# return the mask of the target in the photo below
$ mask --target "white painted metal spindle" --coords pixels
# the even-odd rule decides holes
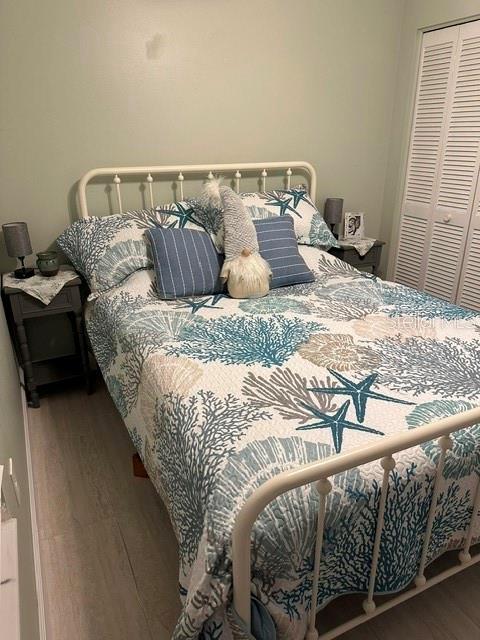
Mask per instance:
[[[480,509],[480,475],[479,477],[473,506],[473,510],[463,549],[459,554],[460,563],[464,564],[471,561],[472,557],[470,553],[470,547],[472,542],[474,529],[476,520]]]
[[[121,180],[117,173],[115,175],[113,181],[115,185],[117,198],[118,203],[119,213],[123,213],[120,186]]]
[[[183,201],[184,197],[184,186],[183,188],[184,181],[184,177],[182,172],[179,172],[178,176],[179,188],[180,200]]]
[[[291,185],[291,181],[292,171],[290,167],[286,170],[286,188],[289,189],[290,189]]]
[[[235,174],[235,189],[238,194],[240,191],[240,180],[242,176],[241,172],[238,169]]]
[[[443,472],[447,451],[452,448],[453,444],[450,434],[442,437],[438,440],[441,451],[439,460],[437,466],[431,503],[428,517],[427,524],[418,573],[415,579],[415,585],[422,588],[426,583],[426,579],[424,574],[431,535],[437,506],[438,496],[443,477]]]
[[[153,188],[152,186],[153,182],[153,178],[150,173],[147,176],[147,180],[149,191],[150,201],[150,205],[152,209],[154,207],[153,194]]]
[[[315,626],[318,594],[319,574],[324,532],[326,509],[326,500],[328,495],[332,488],[330,481],[326,478],[322,478],[316,483],[316,488],[320,496],[320,502],[317,525],[317,530],[314,561],[314,565],[312,579],[312,597],[308,628],[305,638],[305,640],[318,640],[318,633]]]
[[[261,173],[261,189],[262,191],[266,191],[266,183],[267,173],[266,169],[263,169]]]
[[[384,471],[382,484],[380,501],[378,514],[373,552],[368,594],[367,598],[362,604],[365,613],[370,614],[374,612],[376,607],[373,597],[377,572],[381,540],[381,536],[383,529],[386,502],[389,486],[389,477],[390,473],[395,467],[395,460],[390,456],[381,459],[381,465]]]

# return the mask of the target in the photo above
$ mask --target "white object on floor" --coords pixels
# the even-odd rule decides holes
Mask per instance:
[[[14,517],[0,523],[0,633],[2,638],[7,638],[10,640],[20,640],[19,586],[18,583],[18,555],[17,532],[17,521]],[[0,496],[1,490],[4,467],[0,465]],[[2,510],[2,514],[6,513]]]
[[[71,269],[61,269],[56,276],[43,276],[38,274],[26,279],[16,279],[12,273],[6,274],[3,279],[3,286],[20,289],[29,295],[38,299],[46,305],[48,305],[64,286],[68,282],[78,277],[77,273]]]
[[[0,588],[0,629],[2,637],[8,638],[10,640],[20,640],[19,584],[18,577],[18,554],[17,531],[17,518],[11,518],[0,524],[1,549]]]

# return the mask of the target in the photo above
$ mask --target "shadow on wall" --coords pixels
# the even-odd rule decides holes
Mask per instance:
[[[69,216],[70,224],[78,219],[78,212],[77,193],[79,181],[77,180],[70,188],[67,195],[67,208]]]
[[[147,59],[152,60],[156,60],[160,59],[164,49],[164,40],[160,33],[155,33],[151,39],[147,41],[145,45],[146,51],[146,55]]]

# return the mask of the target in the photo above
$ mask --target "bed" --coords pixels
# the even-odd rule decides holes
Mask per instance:
[[[302,247],[301,254],[315,275],[315,282],[273,290],[265,299],[234,300],[222,294],[169,301],[157,298],[153,270],[139,269],[114,288],[99,295],[86,309],[86,328],[104,379],[151,479],[167,506],[180,548],[179,592],[184,606],[173,638],[203,639],[273,637],[272,620],[277,638],[318,638],[314,616],[327,602],[347,593],[366,593],[362,614],[321,636],[330,639],[437,582],[424,577],[427,565],[449,549],[460,549],[459,564],[442,574],[442,578],[480,560],[470,549],[480,537],[480,368],[480,318],[476,313],[356,270],[316,247]],[[121,210],[120,174],[181,176],[180,186],[189,167],[95,169],[80,182],[81,215],[87,216],[85,186],[96,176],[113,176]],[[288,181],[294,169],[307,167],[314,196],[315,175],[308,163],[272,163],[265,165],[194,167],[191,171],[230,171],[237,182],[245,171],[262,169],[260,179],[266,180],[267,168],[286,170]],[[399,593],[377,607],[375,594]],[[153,205],[152,180],[147,181]]]

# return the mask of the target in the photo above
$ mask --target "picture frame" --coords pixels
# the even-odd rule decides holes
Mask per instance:
[[[344,232],[343,236],[345,240],[356,239],[362,239],[365,233],[364,224],[364,212],[346,212],[344,216]]]

